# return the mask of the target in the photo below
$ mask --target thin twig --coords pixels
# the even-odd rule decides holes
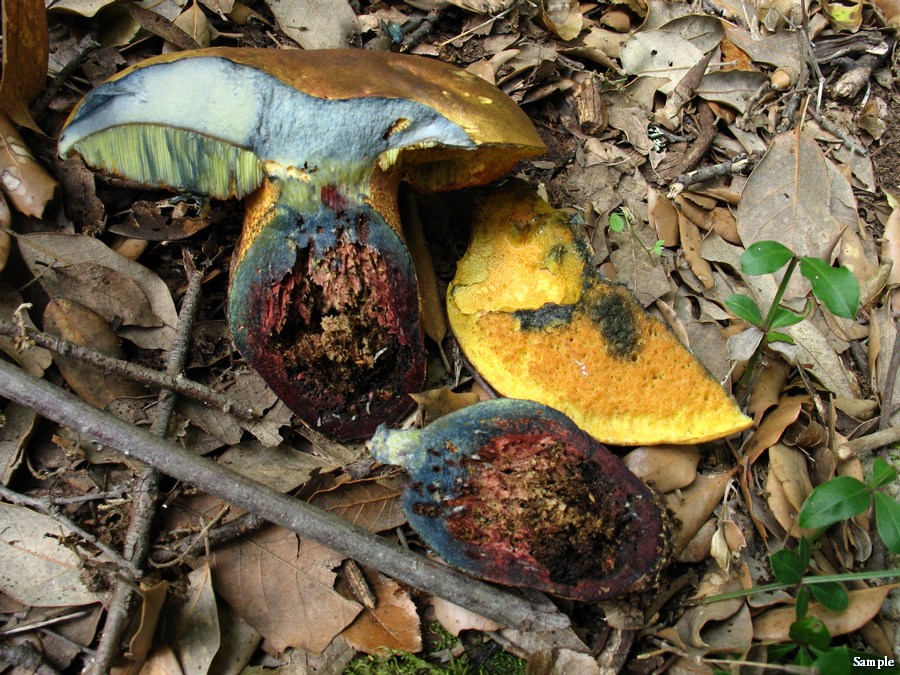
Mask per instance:
[[[213,529],[230,510],[230,505],[226,504],[220,508],[218,513],[207,523],[205,523],[199,532],[195,534],[189,543],[196,545],[192,546],[175,558],[167,562],[159,564],[150,559],[150,564],[157,569],[161,568],[174,566],[180,564],[190,556],[195,548],[203,547],[208,550],[209,544],[208,532]]]
[[[454,37],[444,41],[437,46],[443,48],[457,40],[461,39],[470,35],[489,25],[498,19],[501,18],[512,11],[517,8],[520,3],[515,2],[510,7],[490,17],[483,22],[461,33]]]
[[[668,198],[673,199],[690,186],[709,181],[715,178],[736,174],[750,167],[754,162],[745,155],[740,155],[732,159],[676,176],[669,189]]]
[[[52,518],[93,546],[107,555],[122,573],[132,578],[138,577],[138,572],[129,560],[122,557],[119,553],[79,526],[66,516],[49,500],[30,496],[18,493],[4,486],[0,486],[0,496],[14,504],[28,506],[41,512]]]
[[[841,444],[837,448],[837,455],[842,460],[846,460],[852,457],[870,453],[880,448],[900,441],[900,426],[895,426],[851,440]]]
[[[108,375],[119,375],[152,387],[168,390],[230,413],[243,421],[250,421],[261,417],[261,413],[199,383],[188,379],[180,374],[174,376],[149,368],[110,357],[104,354],[61,338],[12,322],[0,321],[0,335],[32,341],[36,345],[63,356],[75,359],[95,366]]]
[[[66,622],[70,620],[87,616],[92,610],[80,610],[72,613],[57,616],[47,619],[39,621],[17,625],[6,629],[0,630],[0,636],[6,636],[24,633],[60,623]]]
[[[430,12],[419,20],[411,20],[408,25],[409,31],[402,41],[400,47],[400,52],[405,52],[413,48],[424,38],[432,32],[434,26],[441,16],[441,9],[430,11]],[[408,28],[405,24],[404,29]]]
[[[809,112],[823,130],[837,137],[846,146],[857,155],[866,156],[866,149],[854,141],[846,132],[820,113],[815,108],[811,108]]]
[[[91,52],[100,46],[96,32],[92,31],[84,36],[74,48],[74,55],[43,90],[42,94],[32,106],[30,111],[33,118],[37,119],[42,116],[51,102],[69,78],[82,64],[87,58]]]
[[[150,550],[150,533],[156,518],[160,475],[155,467],[145,464],[140,470],[133,496],[131,517],[125,537],[124,554],[138,571],[143,568]],[[130,579],[118,580],[108,607],[107,617],[92,665],[91,670],[98,675],[108,672],[118,656],[119,646],[131,622],[132,609],[136,599]],[[166,374],[174,379],[182,372],[188,349],[189,337],[199,306],[202,287],[203,274],[195,269],[191,258],[185,251],[184,256],[185,267],[188,275],[188,285],[177,321],[175,336],[167,354]],[[177,397],[174,392],[164,389],[160,393],[155,417],[150,427],[150,433],[163,439],[167,436]]]
[[[881,393],[882,397],[881,406],[881,412],[879,420],[879,429],[884,430],[889,428],[891,419],[896,408],[893,404],[893,394],[898,373],[900,369],[900,348],[897,347],[900,342],[900,321],[894,320],[894,348],[889,363]]]
[[[157,568],[167,567],[198,553],[207,546],[211,547],[228,542],[238,537],[254,532],[268,522],[252,513],[246,513],[216,528],[215,521],[211,521],[202,531],[176,541],[157,547],[150,564]]]
[[[283,494],[173,443],[168,442],[99,410],[59,387],[30,375],[17,366],[0,361],[0,395],[32,409],[47,418],[76,430],[97,442],[159,469],[168,475],[258,515],[270,521],[427,593],[439,596],[505,625],[523,630],[566,628],[570,623],[568,618],[549,604],[536,602],[509,591],[484,584],[424,556],[406,550],[339,517],[300,500]]]

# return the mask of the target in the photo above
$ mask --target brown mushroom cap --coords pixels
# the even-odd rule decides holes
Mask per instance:
[[[269,75],[293,89],[316,99],[342,101],[367,99],[402,100],[421,104],[463,131],[470,141],[467,147],[450,148],[454,143],[430,142],[399,150],[404,166],[403,178],[419,190],[439,191],[486,183],[506,173],[521,159],[543,153],[546,149],[527,116],[508,96],[478,76],[436,60],[414,56],[354,49],[309,51],[219,47],[160,55],[121,71],[101,86],[108,87],[148,68],[195,59],[221,59]],[[96,89],[74,109],[66,123],[66,129],[60,139],[60,152],[65,155],[83,138],[77,131],[78,123],[94,112],[99,96]],[[216,138],[224,137],[216,121],[211,120],[208,126],[184,130]],[[335,118],[321,120],[323,128],[353,124],[355,120]],[[186,91],[154,92],[159,97],[184,98]],[[390,152],[379,160],[386,169],[397,160]],[[394,130],[401,131],[406,121],[402,117],[393,120]],[[150,175],[127,176],[138,181],[153,180]],[[143,104],[152,108],[154,100],[145,100]],[[186,184],[171,187],[197,189]],[[307,111],[297,110],[295,115],[306,115]],[[300,164],[306,158],[298,157],[294,161]],[[347,161],[357,159],[348,152]],[[173,126],[179,126],[179,120],[172,119]],[[240,90],[236,88],[233,95],[240,97]],[[258,156],[264,162],[271,158]]]
[[[512,186],[489,200],[476,215],[472,240],[448,290],[447,307],[451,326],[468,361],[500,395],[536,401],[560,410],[600,441],[620,445],[702,442],[726,436],[748,428],[751,423],[721,386],[662,322],[645,312],[628,289],[602,280],[589,263],[584,248],[563,216],[523,186]]]
[[[502,92],[474,75],[432,59],[363,50],[304,51],[215,48],[164,55],[138,63],[97,87],[74,109],[58,141],[61,154],[80,153],[88,165],[149,185],[200,192],[218,198],[249,196],[243,233],[232,259],[228,312],[236,347],[299,416],[337,438],[363,438],[382,422],[393,422],[414,404],[408,395],[424,383],[425,353],[419,317],[416,274],[400,233],[395,194],[401,179],[421,190],[437,191],[484,183],[506,173],[521,159],[545,151],[527,116]]]

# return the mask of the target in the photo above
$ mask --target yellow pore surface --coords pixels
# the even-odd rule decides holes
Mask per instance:
[[[472,242],[448,291],[448,314],[453,331],[472,366],[503,396],[538,401],[562,411],[601,442],[622,445],[701,442],[724,437],[748,428],[752,421],[742,414],[735,402],[662,322],[645,312],[627,289],[602,280],[586,262],[585,252],[563,216],[533,194],[518,187],[496,194],[476,215]]]

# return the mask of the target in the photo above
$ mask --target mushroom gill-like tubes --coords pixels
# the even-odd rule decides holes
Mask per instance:
[[[88,94],[71,114],[59,138],[60,155],[80,154],[88,165],[148,185],[207,194],[218,199],[249,197],[242,237],[232,260],[229,317],[238,349],[297,415],[336,439],[365,438],[381,422],[393,422],[414,404],[407,394],[422,388],[425,358],[415,272],[404,244],[396,201],[401,180],[422,191],[442,191],[488,182],[508,172],[520,159],[542,153],[545,149],[526,115],[498,89],[465,71],[431,59],[361,50],[300,51],[214,48],[154,57],[121,72]]]

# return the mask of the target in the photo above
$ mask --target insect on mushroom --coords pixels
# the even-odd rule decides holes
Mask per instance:
[[[526,115],[501,91],[470,73],[432,59],[363,50],[311,51],[213,48],[154,57],[123,71],[89,93],[73,111],[59,139],[60,155],[79,154],[89,166],[148,185],[205,194],[218,199],[247,197],[242,235],[232,259],[228,314],[236,348],[297,415],[326,434],[338,439],[365,438],[381,423],[396,420],[413,406],[407,393],[422,389],[426,359],[415,268],[404,241],[397,205],[397,190],[401,181],[420,191],[444,191],[488,182],[510,171],[519,160],[546,150]]]

